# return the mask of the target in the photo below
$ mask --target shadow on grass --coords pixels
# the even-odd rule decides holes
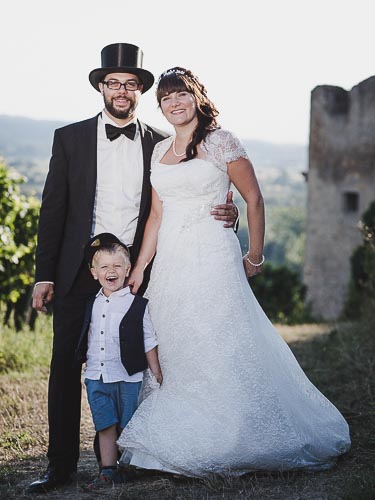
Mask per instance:
[[[340,459],[338,464],[332,470],[311,474],[303,472],[265,473],[253,473],[238,478],[228,477],[212,477],[202,480],[177,477],[173,475],[151,471],[138,471],[136,480],[125,485],[110,487],[93,492],[87,492],[83,488],[92,477],[95,466],[92,457],[83,456],[76,480],[71,484],[50,492],[46,495],[28,495],[26,489],[29,483],[37,477],[37,472],[45,457],[24,461],[15,461],[7,465],[6,470],[2,471],[0,483],[0,498],[16,499],[21,498],[37,498],[76,499],[105,498],[137,500],[149,500],[170,499],[183,500],[187,499],[202,500],[220,499],[231,500],[251,498],[275,500],[286,499],[322,499],[369,500],[374,498],[374,484],[371,480],[370,470],[366,470],[356,459],[352,452]]]

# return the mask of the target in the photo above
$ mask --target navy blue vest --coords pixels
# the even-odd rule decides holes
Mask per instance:
[[[148,366],[145,351],[144,342],[143,319],[148,300],[136,294],[132,303],[129,309],[121,321],[119,328],[119,335],[121,359],[123,365],[129,375],[145,370]],[[88,334],[92,310],[95,299],[93,296],[89,301],[87,305],[83,327],[75,354],[75,364],[81,364],[87,360],[88,338]]]

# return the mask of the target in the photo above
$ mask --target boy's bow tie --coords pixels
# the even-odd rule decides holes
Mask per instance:
[[[106,133],[107,137],[110,141],[112,141],[116,139],[122,134],[123,134],[131,140],[134,140],[135,135],[136,131],[136,123],[132,123],[125,127],[116,127],[110,124],[105,124]]]

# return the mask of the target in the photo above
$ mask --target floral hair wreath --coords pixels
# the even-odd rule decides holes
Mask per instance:
[[[158,81],[157,80],[157,85],[159,85],[160,81],[164,78],[168,76],[173,74],[182,75],[189,78],[189,79],[194,80],[187,72],[181,69],[177,68],[173,68],[165,71],[160,75]]]

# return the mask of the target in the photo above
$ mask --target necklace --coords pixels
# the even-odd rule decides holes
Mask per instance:
[[[172,144],[172,150],[175,156],[177,157],[181,157],[185,155],[186,155],[186,154],[185,150],[182,154],[177,154],[175,147],[175,143],[176,137],[174,137]]]

